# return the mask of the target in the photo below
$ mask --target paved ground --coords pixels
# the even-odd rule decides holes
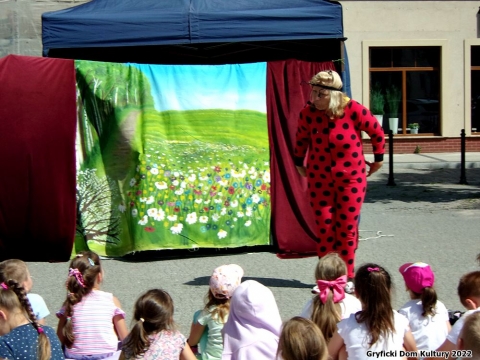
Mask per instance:
[[[439,297],[451,309],[463,309],[456,296],[456,287],[460,276],[467,272],[480,269],[475,259],[480,250],[479,236],[480,224],[480,168],[469,168],[466,173],[469,185],[459,185],[460,169],[445,169],[410,169],[403,167],[395,170],[395,187],[386,186],[388,177],[388,165],[369,180],[369,188],[360,223],[362,241],[357,254],[357,265],[371,260],[384,266],[393,274],[395,286],[393,297],[395,308],[407,300],[402,279],[396,268],[406,261],[424,261],[431,264],[437,276],[436,286]],[[175,318],[182,332],[188,335],[191,316],[195,310],[202,307],[203,298],[207,291],[209,275],[216,266],[226,263],[237,263],[245,269],[245,279],[255,279],[271,288],[276,298],[283,319],[299,314],[304,304],[311,296],[310,289],[314,281],[313,272],[316,262],[315,258],[280,260],[274,254],[266,252],[257,253],[227,254],[223,250],[213,251],[211,256],[158,259],[139,257],[127,260],[107,260],[103,262],[106,275],[103,289],[114,293],[121,301],[130,322],[134,301],[140,293],[152,287],[162,287],[171,293],[176,305]],[[68,263],[29,263],[35,284],[33,291],[43,296],[52,312],[60,307],[65,295],[64,285]],[[53,315],[46,319],[49,325],[56,326],[57,322]]]

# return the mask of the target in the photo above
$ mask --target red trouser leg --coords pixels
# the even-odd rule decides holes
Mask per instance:
[[[319,238],[319,242],[317,245],[317,253],[319,257],[325,256],[327,254],[334,251],[335,239],[335,220],[334,222],[335,205],[334,201],[335,197],[335,193],[332,180],[321,179],[317,179],[309,181],[310,200],[312,208],[314,212],[317,229],[317,233]]]
[[[364,200],[365,194],[366,178],[360,184],[356,179],[348,182],[336,182],[336,201],[335,224],[335,237],[336,239],[334,248],[347,265],[347,277],[354,278],[355,254],[358,244],[358,223],[361,207]]]

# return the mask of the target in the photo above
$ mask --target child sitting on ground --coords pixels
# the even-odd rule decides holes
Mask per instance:
[[[47,326],[40,326],[36,319],[28,299],[25,289],[19,283],[11,279],[6,282],[0,283],[0,358],[11,359],[34,360],[60,360],[64,358],[60,343],[53,329]]]
[[[87,357],[91,360],[101,359],[114,355],[118,348],[118,342],[126,337],[128,333],[124,319],[125,315],[118,300],[110,293],[100,291],[100,285],[103,279],[103,272],[98,254],[90,251],[83,251],[71,260],[68,277],[66,284],[67,290],[67,296],[62,308],[57,314],[59,321],[57,329],[57,334],[60,340],[66,346],[65,352],[66,358],[77,359],[83,359]]]
[[[207,334],[207,340],[204,348],[201,348],[201,355],[197,357],[201,359],[220,360],[222,355],[223,347],[222,330],[228,318],[230,307],[230,300],[236,288],[240,285],[243,274],[243,270],[240,266],[233,264],[228,265],[223,265],[215,269],[210,279],[209,288],[207,295],[205,308],[200,313],[196,320],[192,324],[188,342],[190,346],[194,346],[198,344],[205,330]]]
[[[277,356],[279,359],[288,360],[327,360],[328,356],[327,344],[320,330],[316,324],[309,320],[302,317],[294,317],[286,322],[283,326],[279,341]]]
[[[30,293],[33,285],[33,281],[27,266],[26,263],[21,260],[15,259],[9,259],[0,263],[0,282],[6,282],[11,279],[15,280],[19,284],[23,287],[27,294],[28,299],[30,303],[38,323],[42,325],[46,324],[45,319],[50,313],[44,300],[40,295]]]
[[[458,285],[457,290],[459,298],[462,304],[468,311],[463,314],[455,323],[443,344],[436,350],[441,351],[450,351],[450,359],[454,358],[452,355],[452,350],[458,349],[457,345],[458,339],[463,327],[465,321],[468,316],[476,312],[480,312],[480,271],[475,271],[464,275],[461,278]]]
[[[134,325],[130,333],[123,343],[122,352],[120,356],[120,360],[131,359],[156,360],[195,360],[196,358],[189,346],[184,335],[176,330],[173,318],[174,308],[173,300],[168,293],[163,290],[157,289],[152,289],[143,294],[136,302],[134,308]]]
[[[232,296],[230,307],[230,312],[228,320],[223,329],[224,348],[221,360],[275,360],[282,323],[276,302],[272,292],[268,288],[256,281],[252,280],[247,280],[239,285]]]
[[[302,311],[301,316],[312,320],[319,328],[328,342],[337,328],[337,323],[341,320],[347,318],[351,315],[361,310],[361,303],[355,296],[345,293],[344,289],[347,281],[347,268],[345,262],[335,253],[331,253],[319,259],[315,272],[315,276],[317,284],[313,290],[316,295],[307,303]]]
[[[450,324],[448,311],[443,303],[437,299],[437,294],[433,287],[434,283],[434,274],[429,265],[424,263],[407,263],[401,266],[399,270],[403,277],[411,299],[398,311],[407,318],[415,341],[419,350],[436,350],[445,340],[451,328]]]
[[[461,351],[461,357],[465,359],[470,358],[476,359],[480,359],[480,312],[478,311],[469,315],[465,320],[464,325],[459,337],[458,344],[458,348],[461,350],[468,350],[465,352]]]
[[[392,286],[390,274],[379,265],[370,263],[362,266],[357,271],[355,277],[355,292],[362,305],[362,310],[337,324],[338,329],[332,337],[328,345],[329,354],[333,360],[337,359],[344,345],[350,359],[362,360],[367,359],[375,359],[386,356],[379,351],[396,351],[389,359],[401,359],[400,350],[417,351],[416,344],[408,324],[408,320],[393,309],[391,303],[391,290]]]

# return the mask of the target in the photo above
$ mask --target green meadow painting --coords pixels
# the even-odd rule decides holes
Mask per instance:
[[[269,150],[266,110],[266,63],[212,66],[190,66],[122,64],[76,61],[78,106],[77,162],[77,231],[74,252],[88,248],[104,256],[120,256],[137,251],[171,249],[221,248],[270,244],[270,183]]]

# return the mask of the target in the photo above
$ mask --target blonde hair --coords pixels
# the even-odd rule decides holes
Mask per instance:
[[[11,279],[15,280],[17,283],[22,284],[28,280],[28,276],[29,272],[26,263],[21,260],[17,259],[8,259],[0,263],[0,282],[5,282]]]
[[[209,312],[212,316],[212,318],[222,323],[226,323],[226,320],[230,310],[230,298],[224,298],[220,299],[215,297],[210,288],[206,296],[205,302],[206,304],[204,309]]]
[[[333,334],[337,329],[337,324],[342,318],[340,304],[333,302],[333,293],[329,292],[326,302],[323,304],[318,295],[313,298],[311,319],[319,328],[322,332],[326,340],[329,341]],[[318,261],[315,271],[315,276],[316,280],[320,280],[333,281],[347,273],[347,268],[345,262],[341,259],[337,253],[329,253]]]
[[[5,282],[2,282],[2,286],[0,289],[0,307],[12,312],[19,310],[25,313],[31,321],[31,325],[34,327],[38,334],[37,356],[38,360],[47,360],[51,358],[51,345],[49,339],[39,324],[33,311],[24,288],[16,281],[12,279],[10,279]],[[7,288],[6,290],[3,286]]]
[[[335,72],[331,71],[321,71],[312,77],[309,83],[313,86],[321,86],[338,87],[339,90],[334,90],[328,89],[330,96],[330,100],[328,108],[326,111],[327,115],[334,118],[341,118],[344,114],[344,110],[350,100],[347,95],[340,90],[342,85],[339,75]]]
[[[284,324],[279,340],[279,344],[277,352],[277,357],[280,357],[285,360],[327,360],[328,356],[327,345],[323,335],[318,327],[310,320],[299,317],[294,317]]]
[[[476,312],[471,314],[466,317],[461,333],[459,337],[463,343],[463,350],[471,350],[472,352],[471,357],[475,359],[480,359],[480,312]]]

